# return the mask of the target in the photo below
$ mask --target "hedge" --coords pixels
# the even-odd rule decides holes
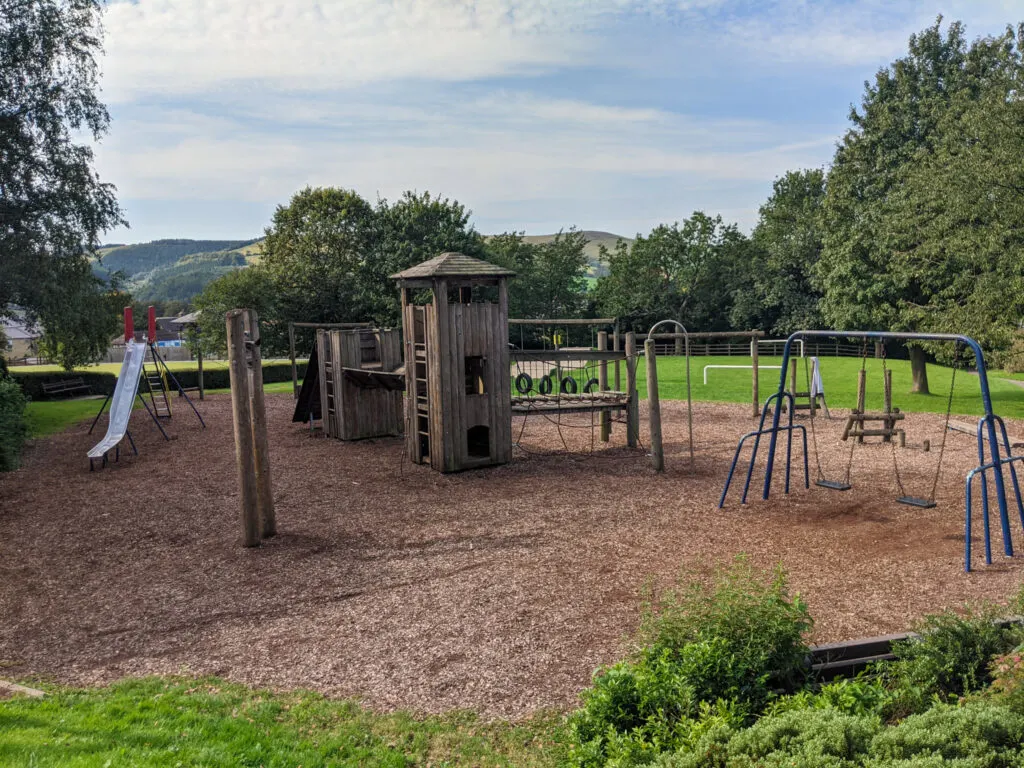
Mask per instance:
[[[28,433],[24,415],[25,399],[21,391],[8,377],[0,376],[0,472],[10,471],[18,467],[22,448]]]
[[[43,390],[43,385],[57,382],[68,379],[80,379],[91,386],[94,394],[104,395],[113,393],[117,377],[113,373],[89,371],[59,372],[26,372],[18,371],[11,374],[21,387],[25,395],[34,401],[66,398],[67,395],[48,395]],[[291,366],[287,361],[263,364],[264,383],[291,381]],[[229,371],[225,368],[218,367],[211,369],[204,369],[204,389],[228,389],[230,385]],[[184,388],[198,387],[198,373],[197,369],[171,371]],[[305,375],[306,363],[298,363],[298,374],[300,382]]]
[[[105,395],[113,392],[117,377],[111,373],[94,371],[54,372],[36,372],[12,371],[10,375],[21,387],[25,396],[34,401],[53,399],[66,399],[69,394],[55,395],[49,395],[43,391],[43,384],[49,384],[71,379],[80,379],[86,384],[91,386],[93,394]],[[76,395],[85,394],[79,391]]]

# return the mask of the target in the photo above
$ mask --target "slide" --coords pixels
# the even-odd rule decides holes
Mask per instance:
[[[125,356],[110,404],[108,430],[102,441],[92,448],[87,454],[90,459],[102,458],[106,453],[116,447],[125,436],[127,431],[147,350],[147,344],[132,341],[127,343]]]

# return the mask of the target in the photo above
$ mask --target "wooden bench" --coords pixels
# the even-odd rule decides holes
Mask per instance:
[[[88,394],[92,394],[92,390],[91,385],[86,384],[82,378],[73,378],[71,379],[63,379],[59,381],[42,384],[42,389],[45,394],[50,395],[69,394],[85,390]]]

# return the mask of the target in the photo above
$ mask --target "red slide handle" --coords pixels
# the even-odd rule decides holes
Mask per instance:
[[[156,319],[155,308],[152,306],[148,306],[148,342],[151,344],[155,344],[157,340]]]
[[[131,306],[129,306],[124,308],[124,338],[126,344],[134,339],[134,331],[133,310]]]

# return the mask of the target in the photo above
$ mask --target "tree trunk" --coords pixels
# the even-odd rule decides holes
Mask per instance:
[[[912,388],[910,392],[920,394],[930,394],[927,375],[926,358],[925,352],[922,348],[912,345],[909,349],[912,377]]]

